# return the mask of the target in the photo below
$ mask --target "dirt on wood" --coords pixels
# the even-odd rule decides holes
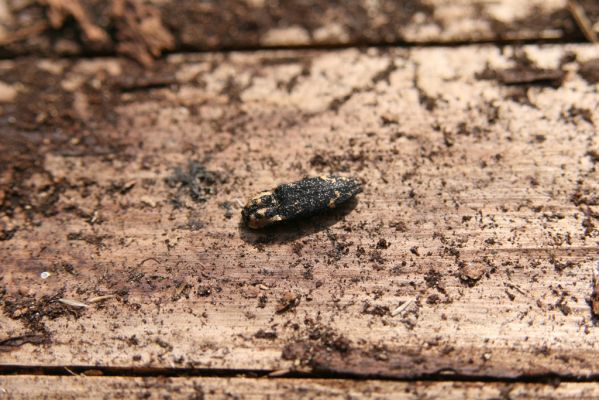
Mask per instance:
[[[419,49],[365,49],[172,55],[144,70],[135,62],[121,58],[3,60],[0,77],[11,100],[0,105],[0,202],[2,285],[2,356],[6,363],[198,368],[301,369],[370,376],[413,377],[449,371],[466,375],[512,377],[550,373],[586,376],[597,369],[597,323],[592,314],[592,270],[597,257],[596,93],[584,76],[582,66],[599,56],[595,47],[583,46],[502,48],[492,46]],[[241,203],[251,194],[308,176],[334,173],[356,175],[364,184],[364,192],[343,210],[259,231],[249,231],[240,224]],[[504,71],[526,65],[528,75],[511,85],[499,79],[483,79],[484,71]],[[560,73],[560,84],[538,84],[538,70]],[[58,300],[72,299],[89,307],[73,307]],[[513,90],[525,90],[526,101],[515,96]]]
[[[599,59],[594,59],[580,64],[579,71],[580,75],[590,84],[595,84],[599,83]]]

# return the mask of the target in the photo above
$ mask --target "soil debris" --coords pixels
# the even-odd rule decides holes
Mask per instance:
[[[593,276],[593,290],[592,292],[590,301],[591,305],[591,310],[592,314],[595,318],[599,318],[599,273],[596,271],[594,271]]]
[[[11,337],[6,339],[0,340],[0,352],[10,351],[16,348],[28,343],[36,345],[44,344],[47,340],[47,337],[43,335],[33,334],[26,334],[21,336]]]
[[[173,173],[170,177],[166,178],[166,182],[169,187],[177,189],[177,195],[174,197],[178,200],[180,192],[186,192],[192,200],[199,203],[207,201],[208,197],[216,193],[215,186],[223,181],[219,174],[215,172],[207,170],[200,161],[190,160],[186,167],[176,167]]]
[[[441,273],[435,270],[431,269],[427,273],[424,277],[424,279],[428,287],[437,289],[440,293],[445,293],[445,287],[443,283],[442,282],[442,277]]]
[[[482,263],[469,262],[467,263],[463,263],[459,272],[459,278],[465,283],[469,286],[473,286],[482,278],[486,271],[486,268]]]
[[[58,29],[62,27],[71,16],[80,27],[83,34],[83,39],[93,45],[105,46],[111,41],[106,31],[93,23],[91,18],[85,9],[78,0],[37,0],[41,4],[47,6],[47,15],[50,26],[54,29]]]
[[[390,311],[388,306],[377,305],[373,305],[366,302],[363,306],[362,313],[364,314],[368,314],[376,316],[380,316],[380,317],[389,315]]]
[[[16,232],[17,232],[17,228],[12,228],[14,229],[4,229],[1,231],[0,232],[0,241],[7,241],[13,238]]]
[[[599,83],[599,57],[580,64],[579,70],[579,74],[590,84],[595,84]]]
[[[278,303],[276,310],[276,314],[281,314],[286,312],[296,307],[300,303],[301,297],[294,292],[288,291],[279,298]]]
[[[22,322],[30,332],[23,336],[23,340],[33,344],[40,344],[47,343],[50,339],[51,334],[46,327],[44,321],[45,318],[52,320],[69,315],[77,318],[81,316],[83,308],[79,307],[70,307],[64,304],[63,292],[59,291],[58,293],[38,299],[32,296],[8,296],[4,294],[0,295],[0,304],[5,315],[12,319]],[[19,343],[17,339],[7,342],[11,344]]]
[[[276,331],[266,331],[262,329],[259,329],[254,335],[255,338],[273,340],[277,338],[277,335]]]
[[[146,67],[151,66],[154,60],[165,50],[174,49],[175,40],[172,34],[163,24],[160,10],[155,6],[139,0],[112,0],[111,4],[103,8],[99,15],[90,12],[91,7],[89,3],[78,0],[38,0],[38,4],[45,7],[47,20],[41,22],[42,31],[48,26],[55,31],[67,31],[70,27],[70,23],[72,19],[80,30],[80,39],[88,49],[98,52],[107,52],[113,50],[120,54],[128,56]],[[28,33],[33,36],[42,32],[38,29]]]
[[[112,14],[116,21],[116,39],[117,43],[116,48],[117,52],[131,57],[143,65],[147,67],[151,66],[155,58],[160,56],[163,51],[173,49],[175,44],[175,39],[168,29],[166,29],[161,20],[161,14],[159,9],[146,2],[142,2],[138,0],[114,0],[112,4]]]
[[[282,353],[282,358],[286,360],[295,360],[296,364],[300,366],[307,366],[315,368],[321,367],[323,362],[329,354],[334,353],[342,355],[346,355],[352,351],[352,342],[343,335],[338,333],[333,329],[327,326],[317,323],[309,318],[304,321],[307,328],[307,332],[303,332],[302,338],[295,341],[284,346]]]
[[[497,80],[505,85],[518,85],[533,86],[531,85],[542,86],[559,87],[562,83],[565,77],[564,71],[557,69],[544,69],[533,67],[518,66],[513,68],[497,71]]]

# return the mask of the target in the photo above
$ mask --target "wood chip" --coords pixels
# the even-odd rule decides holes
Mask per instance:
[[[565,77],[565,72],[558,69],[546,69],[524,66],[517,66],[519,67],[510,68],[499,71],[497,71],[499,81],[506,85],[533,85],[559,87],[562,83]]]
[[[152,208],[156,207],[157,203],[154,199],[148,196],[141,196],[140,199],[141,202],[146,205]]]
[[[98,211],[96,210],[94,210],[91,218],[89,222],[93,225],[98,219]]]
[[[95,303],[101,302],[110,299],[118,297],[115,295],[104,295],[102,296],[93,297],[89,299],[88,298],[88,303],[92,304]]]
[[[291,370],[289,369],[278,369],[280,370],[275,370],[269,373],[268,376],[271,377],[279,377],[287,374],[291,372]]]
[[[75,300],[63,298],[60,299],[58,299],[59,302],[72,307],[86,308],[90,306],[82,302]]]
[[[391,316],[394,317],[401,314],[413,303],[414,299],[408,299],[406,301],[391,312]]]

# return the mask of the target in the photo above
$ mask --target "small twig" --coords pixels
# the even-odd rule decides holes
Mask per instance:
[[[508,283],[503,284],[507,287],[517,291],[521,294],[525,296],[528,294],[519,287],[513,284],[509,283]]]
[[[71,370],[68,367],[64,366],[62,367],[69,373],[74,376],[79,376]]]
[[[160,261],[153,257],[148,257],[140,262],[137,266],[140,267],[144,265],[147,261],[153,261],[157,263],[158,264],[160,264]]]
[[[580,29],[587,40],[592,43],[599,43],[597,35],[593,29],[592,25],[586,14],[585,10],[580,5],[577,0],[569,0],[567,4],[568,5],[568,9]]]

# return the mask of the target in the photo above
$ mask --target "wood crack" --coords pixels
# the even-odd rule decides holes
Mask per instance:
[[[201,368],[163,368],[141,367],[137,368],[115,367],[105,367],[89,365],[40,366],[0,365],[0,375],[35,375],[58,376],[91,376],[124,377],[211,377],[219,378],[246,377],[277,379],[341,379],[350,380],[375,379],[383,381],[410,382],[468,382],[523,383],[535,383],[556,385],[562,382],[590,383],[599,381],[599,374],[580,376],[548,373],[540,374],[527,374],[514,377],[501,377],[485,375],[477,375],[461,374],[454,370],[440,370],[434,373],[408,377],[393,377],[382,375],[368,375],[345,373],[338,373],[331,371],[290,371],[283,373],[279,370],[255,369],[223,369]]]

